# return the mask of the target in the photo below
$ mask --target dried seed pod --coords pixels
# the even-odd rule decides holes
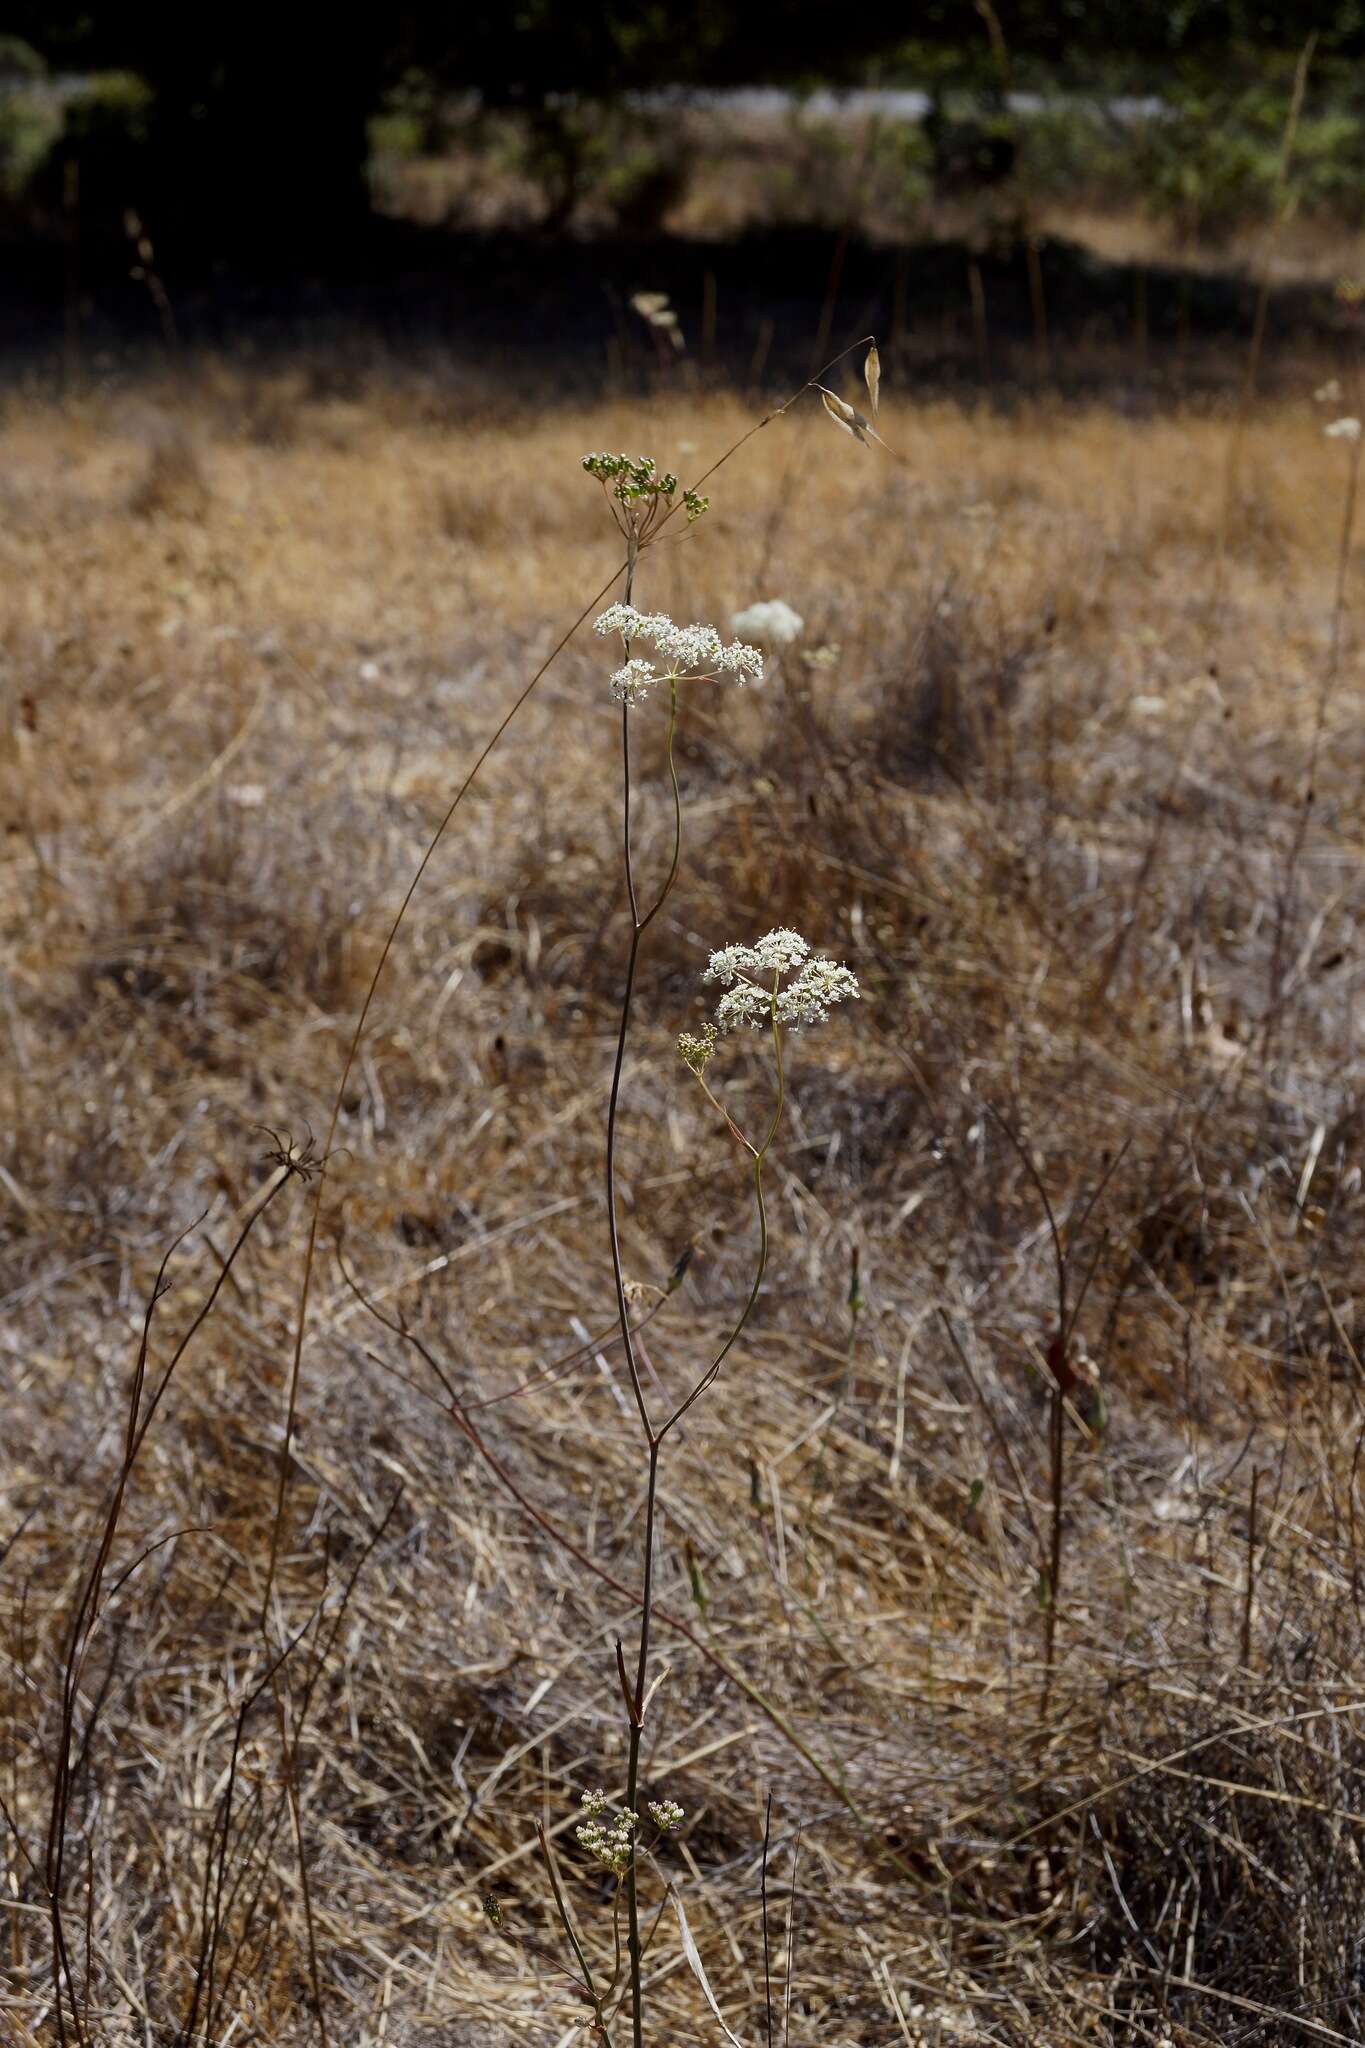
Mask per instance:
[[[866,436],[861,416],[841,398],[821,387],[823,403],[827,413],[837,426],[865,444]]]

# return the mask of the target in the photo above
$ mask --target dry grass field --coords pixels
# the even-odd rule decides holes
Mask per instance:
[[[1354,450],[1325,438],[1307,370],[1301,395],[1252,412],[1229,489],[1230,410],[1127,416],[1039,399],[1010,414],[919,403],[888,374],[880,422],[893,456],[839,435],[809,398],[749,441],[640,563],[638,602],[721,625],[754,599],[784,598],[806,625],[759,689],[698,691],[682,709],[682,875],[644,949],[625,1068],[620,1161],[624,1271],[650,1312],[643,1367],[657,1389],[684,1389],[744,1306],[756,1249],[746,1178],[673,1047],[703,1016],[709,951],[790,924],[857,971],[863,999],[790,1047],[787,1114],[768,1175],[772,1255],[754,1315],[713,1389],[664,1446],[646,1787],[687,1812],[661,1851],[732,2036],[759,2045],[1346,2042],[1365,2033],[1362,1579],[1365,769],[1352,542],[1341,619],[1335,597]],[[582,453],[625,448],[700,473],[763,409],[677,391],[558,406],[498,379],[246,373],[212,364],[61,405],[12,401],[0,422],[3,578],[3,1458],[0,1533],[0,2035],[6,2043],[476,2048],[582,2039],[535,1833],[546,1827],[587,1942],[611,1949],[609,1885],[573,1840],[580,1791],[625,1783],[615,1638],[634,1642],[644,1473],[619,1355],[603,1193],[604,1118],[627,950],[613,664],[585,626],[551,667],[456,813],[401,926],[346,1088],[326,1175],[282,1521],[274,1522],[313,1180],[280,1164],[324,1137],[348,1041],[392,915],[453,792],[497,720],[621,557]],[[667,1912],[646,1955],[652,2048],[722,2039]],[[170,1253],[148,1339],[138,1441],[94,1625],[65,1681],[82,1588],[123,1459],[145,1312]],[[668,858],[660,705],[633,716],[637,846],[647,876]],[[54,1775],[68,1752],[61,1872],[67,1999],[58,2026],[49,1902]],[[717,1056],[730,1105],[757,1123],[772,1087],[758,1039]],[[772,2017],[765,2017],[762,1855],[767,1795]],[[1058,1387],[1058,1263],[1072,1320]]]

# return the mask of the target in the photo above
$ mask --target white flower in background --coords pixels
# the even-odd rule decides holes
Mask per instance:
[[[1360,420],[1352,416],[1346,416],[1334,420],[1323,431],[1327,438],[1345,440],[1351,442],[1359,441],[1362,429]]]
[[[804,618],[783,600],[758,601],[731,616],[731,631],[764,647],[780,649],[794,642],[804,630]]]
[[[811,957],[807,941],[793,930],[779,927],[751,946],[733,945],[714,952],[702,979],[721,983],[725,991],[715,1009],[715,1028],[720,1034],[745,1025],[761,1029],[776,1020],[792,1029],[826,1021],[832,1005],[847,999],[859,999],[861,994],[855,975],[845,967],[824,956]],[[792,976],[785,987],[780,984],[786,976]]]
[[[1335,377],[1330,379],[1315,390],[1313,395],[1316,403],[1323,404],[1335,404],[1340,402],[1342,395],[1340,381]]]
[[[758,648],[738,640],[725,644],[714,627],[701,623],[678,625],[664,613],[643,613],[631,605],[616,602],[601,614],[593,626],[599,636],[618,632],[627,646],[639,640],[656,649],[656,661],[633,657],[610,679],[614,696],[627,703],[640,703],[656,682],[730,674],[742,686],[747,680],[762,681],[763,655]]]

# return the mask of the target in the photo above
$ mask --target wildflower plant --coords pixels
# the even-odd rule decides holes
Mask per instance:
[[[322,1144],[276,1140],[277,1172],[251,1208],[201,1309],[189,1324],[148,1403],[142,1401],[151,1310],[165,1292],[165,1264],[156,1282],[134,1374],[126,1453],[88,1572],[82,1572],[67,1641],[45,1865],[33,1864],[53,1931],[50,2002],[60,2039],[89,2040],[90,1982],[79,1996],[64,1915],[62,1869],[72,1818],[71,1793],[83,1658],[107,1605],[106,1575],[136,1461],[173,1370],[211,1310],[247,1235],[281,1188],[296,1180],[311,1191],[284,1393],[284,1411],[258,1621],[268,1654],[265,1679],[243,1699],[243,1716],[304,1636],[277,1640],[282,1568],[291,1548],[296,1437],[326,1177],[378,991],[421,879],[485,765],[570,639],[625,576],[621,610],[601,629],[622,634],[627,678],[620,682],[623,854],[630,909],[630,939],[606,1130],[607,1219],[622,1355],[638,1415],[647,1463],[638,1645],[632,1675],[618,1641],[616,1671],[629,1729],[627,1780],[618,1806],[596,1791],[584,1799],[578,1846],[613,1882],[614,1965],[603,1983],[578,1932],[547,1830],[537,1831],[556,1912],[574,1967],[516,1933],[496,1892],[483,1894],[486,1925],[553,1966],[591,2010],[590,2026],[607,2048],[619,2014],[628,2009],[634,2048],[643,2044],[643,1981],[637,1881],[641,1860],[684,1826],[684,1809],[670,1798],[640,1800],[640,1739],[651,1697],[649,1678],[660,1451],[671,1430],[711,1383],[749,1316],[762,1276],[767,1234],[761,1229],[758,1275],[741,1319],[686,1395],[658,1415],[645,1394],[635,1335],[676,1293],[686,1269],[686,1253],[648,1308],[623,1275],[618,1228],[616,1145],[621,1090],[641,941],[674,887],[681,851],[681,799],[669,752],[675,837],[668,872],[646,908],[639,888],[631,835],[631,714],[651,680],[668,682],[674,722],[680,683],[758,679],[762,657],[744,641],[726,643],[709,625],[684,626],[634,609],[634,581],[642,554],[677,512],[693,523],[706,512],[707,499],[647,458],[599,454],[584,458],[626,543],[625,561],[550,650],[501,715],[450,797],[388,925],[345,1049]],[[774,957],[768,941],[754,948],[755,972],[732,949],[734,972],[726,988],[732,1012],[760,999],[734,991],[758,987],[779,1063],[779,1100],[760,1162],[780,1116],[782,1029],[812,1020],[852,987],[801,980],[816,966],[795,934],[778,934],[780,962],[765,982]],[[255,1854],[255,1835],[231,1807],[235,1762],[220,1804],[218,1883],[203,1886],[206,1917],[188,2009],[177,2035],[217,2039],[227,1980],[215,1981],[230,1844],[247,1834],[246,1860],[225,1890],[229,1909]],[[361,1305],[393,1339],[413,1347],[443,1392],[449,1415],[467,1443],[546,1535],[602,1579],[610,1576],[537,1510],[483,1436],[457,1385],[401,1314],[387,1315],[341,1266]],[[302,1858],[300,1871],[309,1933],[310,2008],[325,2039],[324,1996]],[[297,1784],[297,1732],[277,1690],[281,1781]],[[692,1071],[702,1077],[729,1013],[690,1042]],[[738,438],[700,482],[731,458],[749,437],[817,386],[813,379]],[[398,1496],[360,1558],[382,1540]],[[689,1637],[712,1662],[727,1668],[711,1644]],[[684,1951],[691,1968],[701,1971],[684,1923]],[[631,653],[631,636],[653,651],[649,658]]]
[[[729,944],[712,954],[702,980],[720,989],[713,1017],[677,1040],[683,1063],[748,1156],[756,1207],[758,1241],[752,1282],[737,1322],[694,1367],[686,1392],[660,1395],[657,1374],[647,1388],[636,1341],[641,1329],[673,1295],[686,1267],[685,1255],[659,1300],[641,1314],[640,1293],[625,1278],[619,1231],[618,1144],[622,1090],[642,944],[673,890],[682,858],[683,807],[673,748],[683,692],[710,685],[757,683],[763,677],[764,651],[742,637],[727,641],[711,623],[683,623],[636,605],[635,586],[642,557],[679,511],[691,525],[705,515],[709,500],[650,457],[598,452],[583,457],[582,469],[599,483],[612,519],[627,543],[621,594],[593,622],[598,638],[619,638],[621,659],[609,677],[610,694],[620,706],[621,847],[629,915],[629,936],[606,1116],[605,1152],[606,1222],[619,1332],[616,1339],[642,1444],[644,1500],[638,1636],[632,1657],[616,1642],[616,1681],[626,1716],[626,1781],[617,1799],[600,1790],[584,1793],[575,1838],[579,1849],[612,1884],[612,1966],[596,1965],[579,1930],[548,1834],[537,1831],[556,1913],[575,1965],[556,1964],[591,2010],[590,2031],[610,2048],[613,2025],[628,2012],[632,2048],[644,2048],[644,1999],[641,1870],[660,1844],[683,1828],[685,1812],[672,1798],[641,1800],[641,1739],[653,1693],[650,1677],[661,1452],[672,1431],[715,1382],[750,1318],[764,1279],[769,1247],[762,1172],[784,1114],[784,1035],[823,1023],[836,1005],[860,996],[855,975],[788,928],[773,929],[751,944]],[[632,749],[632,723],[656,691],[668,691],[665,765],[672,812],[672,844],[661,879],[648,891],[643,887],[634,845],[637,800]],[[725,1107],[709,1076],[720,1041],[741,1029],[765,1033],[773,1060],[774,1099],[763,1132],[752,1140]],[[797,636],[802,622],[784,606],[761,607],[760,636],[775,647]],[[864,370],[875,413],[878,376],[874,352]],[[701,1974],[675,1895],[688,1963]],[[880,438],[856,414],[854,438]],[[791,399],[748,430],[750,434],[789,408]]]

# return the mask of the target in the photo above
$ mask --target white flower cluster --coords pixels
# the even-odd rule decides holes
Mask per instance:
[[[658,678],[652,662],[639,658],[632,658],[610,677],[612,695],[619,701],[629,704],[634,704],[642,701]]]
[[[1344,416],[1333,421],[1323,429],[1325,437],[1333,439],[1342,439],[1354,442],[1361,440],[1362,422],[1354,416]]]
[[[615,603],[597,618],[593,630],[600,636],[618,632],[627,644],[639,639],[654,647],[661,664],[633,657],[610,678],[613,696],[629,705],[642,701],[654,684],[664,680],[728,673],[742,686],[746,680],[761,681],[764,657],[759,649],[739,641],[724,643],[714,627],[701,623],[678,625],[664,613],[643,613],[629,604]]]
[[[811,957],[808,943],[795,931],[780,927],[750,946],[733,945],[714,952],[702,979],[720,983],[726,992],[720,998],[714,1017],[717,1030],[723,1033],[745,1025],[760,1029],[775,1020],[793,1029],[826,1021],[832,1005],[844,1000],[861,998],[857,980],[850,970],[825,956]],[[790,974],[793,978],[782,988],[782,978]]]
[[[809,945],[802,936],[791,928],[777,928],[751,946],[733,945],[713,953],[704,976],[705,981],[718,981],[728,988],[740,975],[783,975],[801,965],[809,956]]]
[[[662,1832],[668,1833],[675,1832],[681,1827],[684,1817],[684,1809],[674,1800],[665,1800],[660,1802],[647,1801],[647,1810],[651,1819]]]
[[[783,600],[775,599],[755,602],[732,616],[730,622],[733,631],[765,646],[781,648],[795,641],[804,629],[804,620],[798,612]]]
[[[635,1832],[639,1824],[637,1815],[628,1808],[620,1809],[609,1824],[603,1820],[608,1804],[605,1793],[599,1790],[583,1793],[581,1803],[587,1819],[575,1829],[577,1840],[595,1860],[619,1877],[628,1869],[632,1858]]]

